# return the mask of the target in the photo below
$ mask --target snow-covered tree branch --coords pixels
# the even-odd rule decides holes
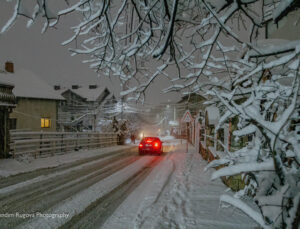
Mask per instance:
[[[87,56],[86,62],[101,75],[114,76],[120,78],[124,84],[129,85],[121,95],[134,94],[133,98],[143,100],[145,92],[153,82],[162,76],[170,81],[170,86],[163,91],[176,91],[200,93],[205,91],[223,112],[218,128],[235,118],[238,120],[237,130],[233,133],[237,139],[250,134],[255,136],[245,147],[229,153],[227,157],[220,159],[219,163],[213,161],[211,166],[228,165],[214,173],[213,178],[241,173],[247,177],[246,187],[238,194],[252,196],[261,210],[259,213],[247,212],[258,219],[260,226],[280,228],[291,227],[300,221],[297,211],[299,211],[300,173],[300,157],[299,130],[294,123],[299,123],[300,109],[299,97],[300,71],[300,40],[292,41],[284,41],[274,44],[269,40],[264,40],[264,29],[268,22],[277,23],[300,5],[299,1],[279,0],[231,0],[124,0],[118,1],[76,0],[67,8],[54,13],[47,0],[36,0],[36,5],[32,8],[26,8],[25,1],[17,0],[11,17],[1,30],[1,34],[9,29],[18,18],[22,17],[29,20],[28,26],[41,16],[46,20],[43,31],[57,25],[62,17],[79,13],[82,17],[80,23],[72,28],[74,35],[61,44],[70,46],[75,40],[81,42],[80,47],[70,48],[72,55],[83,54]],[[246,211],[250,208],[224,196],[222,200]]]

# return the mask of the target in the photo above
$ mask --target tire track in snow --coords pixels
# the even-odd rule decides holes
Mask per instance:
[[[81,164],[78,165],[77,162],[75,166],[67,167],[67,169],[62,170],[60,169],[57,171],[53,173],[47,175],[43,175],[37,176],[34,178],[11,185],[0,189],[0,200],[3,199],[3,195],[22,188],[22,189],[26,186],[32,185],[32,184],[47,180],[57,176],[72,172],[83,168],[86,166],[88,166],[96,164],[106,159],[111,159],[120,155],[128,153],[128,151],[124,152],[125,151],[114,154],[116,155],[106,154],[105,156],[101,156],[98,160],[89,161],[85,163]]]
[[[120,158],[118,161],[111,163],[111,161],[107,161],[107,164],[95,170],[95,167],[85,169],[84,172],[89,174],[83,176],[79,176],[84,174],[74,174],[74,176],[67,176],[67,179],[62,180],[58,179],[54,179],[50,181],[51,187],[42,185],[35,190],[34,194],[30,193],[24,199],[21,195],[19,199],[8,202],[5,206],[2,201],[1,203],[2,207],[0,212],[3,213],[9,212],[13,213],[17,212],[22,213],[26,213],[43,212],[61,201],[62,201],[77,193],[102,180],[121,169],[139,159],[135,155],[127,158]],[[13,226],[14,227],[21,223],[25,223],[26,219],[18,218],[2,218],[0,221],[0,225],[5,228]]]
[[[87,207],[83,212],[78,215],[74,216],[71,221],[62,226],[61,229],[68,228],[100,228],[111,215],[115,210],[128,196],[144,179],[153,169],[156,165],[160,163],[163,157],[155,157],[152,161],[135,174],[113,190],[104,196],[100,198]]]
[[[34,218],[28,222],[19,226],[18,228],[45,228],[43,229],[52,228],[56,228],[61,226],[73,217],[83,211],[92,203],[98,199],[102,197],[114,189],[127,179],[132,176],[149,163],[150,157],[142,157],[142,158],[133,163],[119,171],[104,179],[94,184],[88,188],[78,193],[63,201],[59,204],[46,211],[53,214],[69,213],[69,218]]]
[[[152,228],[153,220],[154,219],[158,217],[159,217],[160,212],[154,210],[156,206],[160,201],[162,197],[162,195],[165,195],[165,190],[166,188],[169,184],[176,168],[174,161],[173,161],[171,152],[169,152],[166,157],[164,161],[160,164],[160,167],[164,167],[164,169],[157,167],[157,172],[155,180],[154,178],[154,183],[153,185],[155,188],[150,195],[144,202],[145,203],[141,204],[141,208],[138,212],[135,220],[134,221],[134,228]]]
[[[124,201],[106,221],[101,227],[103,229],[109,229],[140,228],[143,221],[147,216],[148,211],[146,210],[151,208],[154,202],[159,202],[162,194],[170,179],[171,175],[174,170],[173,163],[170,158],[171,154],[164,154],[161,161],[142,182]]]
[[[58,155],[59,156],[63,157],[65,157],[61,159],[66,162],[62,163],[64,164],[59,164],[57,165],[53,164],[53,158],[51,157],[49,158],[52,163],[50,161],[50,167],[38,168],[34,170],[31,170],[27,172],[23,172],[13,175],[5,177],[0,177],[0,189],[28,180],[32,179],[38,176],[52,174],[52,173],[61,171],[83,164],[103,158],[113,155],[131,151],[136,148],[130,147],[126,147],[123,149],[111,149],[111,151],[108,150],[111,148],[107,148],[99,149],[98,155],[93,155],[86,158],[78,158],[74,160],[76,161],[65,161],[64,158],[68,156],[70,154],[71,157],[72,152],[70,153]],[[83,154],[86,152],[80,152]],[[48,158],[44,158],[45,160]],[[39,159],[34,159],[37,160]]]

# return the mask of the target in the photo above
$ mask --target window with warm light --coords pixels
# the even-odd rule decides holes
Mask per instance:
[[[51,126],[51,120],[48,118],[41,118],[41,128],[50,128]]]

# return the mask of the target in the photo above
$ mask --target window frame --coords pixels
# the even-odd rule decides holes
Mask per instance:
[[[51,118],[47,117],[41,117],[41,121],[40,125],[42,129],[47,128],[51,128]],[[48,125],[46,125],[47,122]]]

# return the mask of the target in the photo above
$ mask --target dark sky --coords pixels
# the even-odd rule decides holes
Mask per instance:
[[[85,58],[82,56],[71,57],[68,50],[73,44],[67,47],[61,46],[61,43],[71,37],[72,33],[69,26],[76,25],[79,19],[74,16],[63,18],[60,22],[57,29],[49,29],[46,33],[41,34],[42,24],[42,20],[37,21],[34,25],[29,28],[26,27],[27,20],[21,16],[12,28],[5,33],[0,35],[0,68],[4,68],[5,61],[9,60],[14,62],[16,70],[23,68],[27,69],[35,73],[48,83],[52,85],[57,84],[71,85],[72,84],[86,84],[95,83],[106,86],[118,96],[120,89],[118,80],[105,78],[103,77],[99,78],[96,73],[85,64],[80,63]],[[150,88],[147,94],[147,102],[156,104],[162,102],[178,100],[180,95],[174,93],[166,95],[160,93],[160,90],[167,86],[158,79]],[[2,0],[0,3],[0,29],[4,25],[11,16],[13,12],[13,8],[14,4]]]

